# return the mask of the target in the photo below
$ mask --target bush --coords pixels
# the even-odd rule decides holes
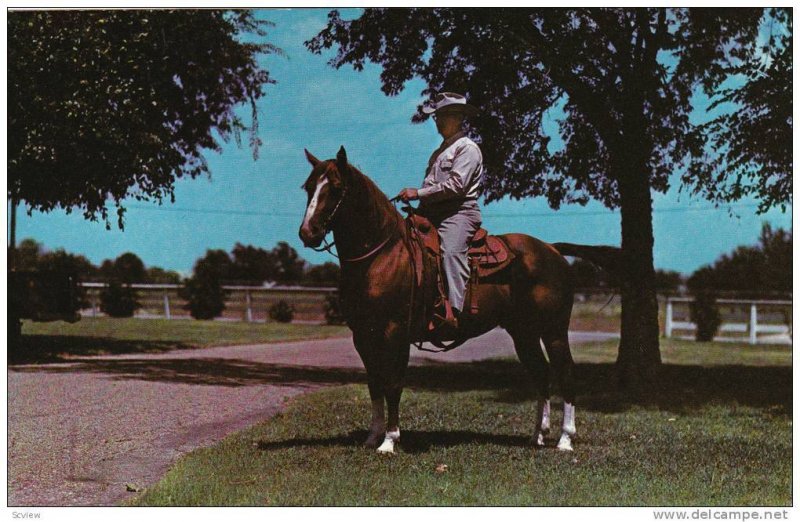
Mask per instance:
[[[713,340],[721,323],[721,319],[719,311],[716,305],[716,297],[712,292],[702,291],[695,294],[695,300],[690,305],[690,315],[691,319],[696,325],[696,340],[705,342]]]
[[[193,318],[200,320],[207,320],[212,319],[221,315],[225,308],[225,302],[226,292],[222,289],[222,285],[218,279],[211,277],[194,277],[189,279],[179,293],[179,295],[188,301],[184,308],[188,310]]]
[[[268,311],[269,317],[275,321],[285,323],[291,322],[294,316],[295,310],[293,306],[289,304],[284,300],[281,300],[271,306]]]
[[[325,296],[325,299],[323,306],[326,323],[330,325],[338,325],[345,324],[345,319],[342,313],[340,299],[338,294],[329,294]]]
[[[100,309],[109,316],[117,318],[132,317],[134,313],[141,305],[137,301],[137,292],[128,285],[122,285],[118,280],[113,280],[100,292]]]

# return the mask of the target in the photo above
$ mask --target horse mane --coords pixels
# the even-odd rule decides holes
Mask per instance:
[[[357,200],[366,207],[366,210],[369,217],[380,220],[380,230],[387,230],[390,226],[405,230],[404,221],[403,217],[389,200],[389,199],[371,179],[354,166],[348,163],[352,176],[353,185],[351,189],[357,192]]]

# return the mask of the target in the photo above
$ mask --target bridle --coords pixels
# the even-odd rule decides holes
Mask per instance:
[[[323,246],[319,247],[309,247],[313,250],[320,252],[328,252],[342,262],[356,262],[366,260],[379,252],[392,238],[394,234],[391,234],[377,245],[366,253],[352,258],[342,258],[332,249],[336,246],[334,241],[330,243],[327,239],[327,235],[331,230],[334,218],[337,212],[345,200],[347,193],[347,185],[343,183],[343,190],[340,198],[333,210],[324,221],[323,226],[325,237],[323,237]]]

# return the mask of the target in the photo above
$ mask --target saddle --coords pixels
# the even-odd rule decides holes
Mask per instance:
[[[421,295],[419,299],[422,303],[421,321],[425,328],[424,340],[436,339],[435,331],[438,326],[434,320],[435,312],[445,310],[447,315],[452,315],[444,284],[441,261],[440,241],[437,230],[427,218],[418,214],[411,213],[405,220],[409,231],[410,247],[414,266],[416,289]],[[468,253],[470,272],[465,295],[465,313],[477,314],[479,310],[477,293],[480,282],[509,266],[515,256],[503,239],[497,236],[489,235],[485,229],[481,228],[474,235],[470,241]]]

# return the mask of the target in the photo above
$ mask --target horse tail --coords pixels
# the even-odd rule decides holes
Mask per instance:
[[[567,256],[578,257],[587,260],[604,270],[614,277],[619,277],[621,272],[622,260],[622,252],[621,248],[602,245],[597,246],[591,245],[584,245],[568,243],[553,243],[552,246],[562,255]]]

